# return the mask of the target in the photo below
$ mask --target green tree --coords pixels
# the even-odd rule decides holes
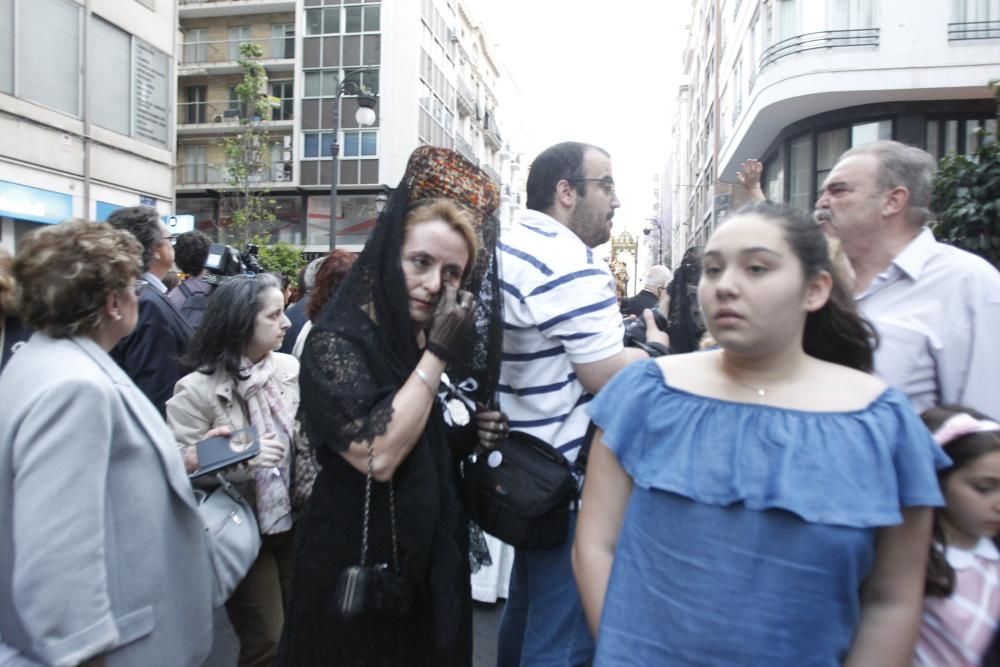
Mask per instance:
[[[941,240],[981,256],[1000,269],[1000,85],[1000,81],[991,81],[990,85],[998,100],[998,124],[991,135],[980,129],[980,148],[970,155],[948,154],[941,159],[934,181],[931,207],[937,214],[937,220],[933,225],[934,234]]]
[[[269,198],[269,190],[261,184],[271,180],[270,136],[266,128],[272,114],[267,86],[267,72],[259,60],[263,54],[261,46],[255,43],[242,43],[239,48],[240,57],[237,62],[243,73],[242,81],[234,87],[240,106],[240,132],[223,140],[229,189],[221,199],[229,220],[222,226],[226,241],[242,248],[256,235],[268,235],[277,220],[273,208],[275,201]]]
[[[262,267],[267,271],[284,275],[289,278],[292,286],[297,286],[298,273],[305,263],[301,250],[296,246],[282,242],[265,245],[267,237],[254,237],[254,242],[260,244],[258,258]]]

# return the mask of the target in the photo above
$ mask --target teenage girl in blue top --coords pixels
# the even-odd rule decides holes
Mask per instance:
[[[824,236],[813,222],[795,210],[764,203],[742,209],[723,224],[706,245],[698,296],[705,323],[721,349],[638,362],[619,373],[592,402],[589,411],[598,428],[589,462],[574,550],[574,565],[585,611],[598,640],[595,665],[732,666],[903,666],[912,660],[922,601],[925,560],[931,533],[931,507],[943,504],[934,469],[948,462],[902,394],[871,375],[871,328],[856,314],[850,294],[831,265]]]

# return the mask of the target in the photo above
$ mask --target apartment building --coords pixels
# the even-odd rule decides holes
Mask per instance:
[[[176,185],[179,211],[195,215],[197,227],[212,231],[227,218],[225,194],[231,186],[221,139],[241,132],[241,111],[235,88],[241,76],[237,61],[240,43],[253,42],[262,47],[272,108],[271,119],[254,119],[269,135],[266,164],[256,183],[270,193],[279,222],[270,239],[300,245],[306,253],[324,252],[330,245],[330,193],[335,105],[340,118],[335,245],[351,250],[361,249],[390,191],[401,178],[410,152],[422,142],[456,149],[478,163],[499,182],[506,147],[499,131],[497,85],[501,74],[484,31],[461,0],[284,0],[179,0],[181,41],[178,69]],[[376,96],[374,124],[360,128],[354,118],[359,104],[356,89],[341,82],[358,83]]]
[[[176,20],[176,0],[0,0],[0,159],[0,245],[16,251],[18,237],[33,230],[74,216],[102,220],[117,207],[145,204],[153,206],[165,215],[173,213],[174,115],[173,111]]]
[[[676,263],[686,247],[703,243],[719,219],[742,203],[744,191],[734,185],[739,164],[752,156],[764,160],[763,187],[768,198],[811,211],[822,181],[845,149],[875,140],[891,138],[918,146],[939,157],[951,151],[970,152],[979,144],[979,128],[994,129],[997,109],[988,83],[1000,70],[1000,0],[936,0],[915,5],[904,0],[694,0],[684,64],[685,76],[673,132],[687,158],[674,173],[675,221],[673,251]]]

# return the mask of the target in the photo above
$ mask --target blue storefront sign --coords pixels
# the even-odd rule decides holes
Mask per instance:
[[[0,181],[0,215],[29,221],[52,224],[58,223],[73,216],[73,207],[72,196],[51,191],[17,184],[4,181]]]
[[[116,210],[124,207],[121,205],[108,203],[97,200],[96,205],[96,220],[101,222],[106,221],[110,214]]]

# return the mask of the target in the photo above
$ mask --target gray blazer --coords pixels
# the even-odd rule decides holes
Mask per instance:
[[[155,408],[114,361],[89,338],[53,339],[38,333],[12,359],[0,379],[0,633],[3,643],[33,660],[52,665],[73,665],[103,653],[109,666],[184,667],[202,664],[211,647],[213,578],[206,537],[174,438]]]

